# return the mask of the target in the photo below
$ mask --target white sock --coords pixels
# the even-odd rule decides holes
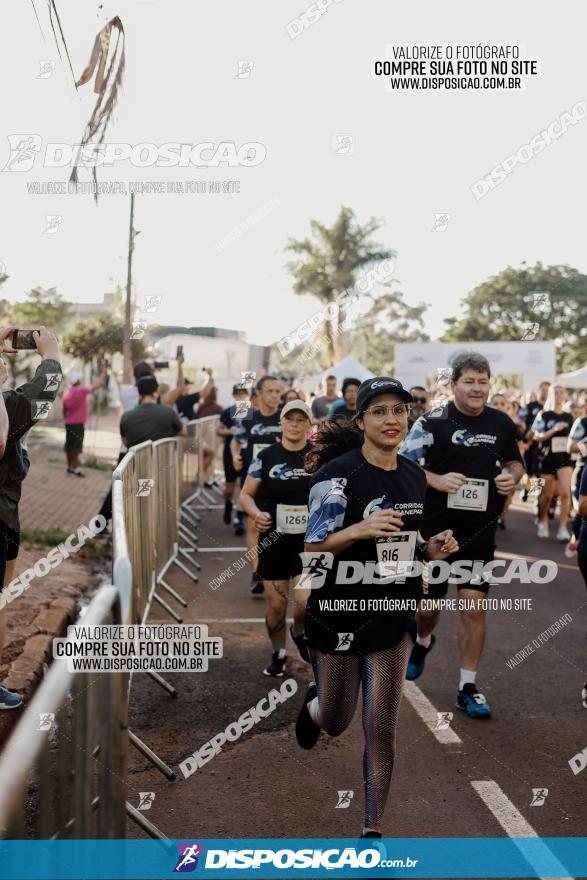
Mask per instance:
[[[317,726],[320,726],[319,717],[319,704],[318,699],[316,696],[308,705],[308,710],[311,718]]]
[[[418,634],[416,638],[416,643],[426,648],[429,648],[432,642],[432,638],[431,634],[426,637],[422,637]]]
[[[462,690],[466,683],[471,683],[475,684],[476,676],[476,671],[460,668],[460,679],[459,690]]]

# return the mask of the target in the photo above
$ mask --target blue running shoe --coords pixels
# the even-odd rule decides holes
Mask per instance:
[[[468,683],[464,685],[463,689],[458,691],[457,698],[457,707],[465,711],[470,718],[489,718],[491,715],[491,710],[483,694],[481,694],[473,683]]]
[[[0,685],[0,710],[6,710],[18,708],[22,705],[23,699],[21,695],[15,691],[12,691]]]
[[[427,655],[433,648],[436,640],[434,634],[431,634],[431,645],[427,648],[415,642],[412,648],[406,672],[406,679],[412,681],[418,679],[424,670]]]

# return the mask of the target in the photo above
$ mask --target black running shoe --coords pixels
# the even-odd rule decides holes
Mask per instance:
[[[241,511],[237,513],[233,521],[234,532],[235,536],[240,536],[244,535],[245,531],[244,516]]]
[[[315,724],[310,715],[307,706],[317,695],[317,688],[314,682],[308,685],[302,706],[299,713],[296,723],[296,738],[299,746],[306,750],[312,749],[316,743],[319,737],[321,728]]]
[[[231,500],[226,500],[225,504],[223,516],[223,522],[228,525],[230,524],[233,505]]]
[[[250,590],[251,594],[256,595],[260,595],[264,593],[264,584],[263,580],[259,574],[256,572],[252,575],[251,582],[251,586]]]
[[[290,625],[289,633],[292,640],[295,644],[298,650],[301,659],[307,663],[311,663],[306,640],[304,634],[298,635],[294,635],[293,629],[293,625]]]
[[[406,672],[406,679],[412,681],[418,679],[423,672],[427,655],[434,645],[436,640],[432,633],[430,646],[427,648],[415,642],[412,648]]]
[[[271,662],[264,670],[264,674],[273,677],[282,677],[285,671],[287,659],[285,649],[281,649],[278,651],[273,653]]]

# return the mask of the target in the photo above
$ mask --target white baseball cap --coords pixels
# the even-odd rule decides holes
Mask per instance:
[[[286,403],[282,409],[280,415],[280,421],[289,413],[296,410],[302,412],[311,422],[312,418],[311,409],[305,401],[299,400],[293,400]]]

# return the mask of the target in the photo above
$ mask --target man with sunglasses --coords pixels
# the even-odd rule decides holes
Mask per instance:
[[[410,430],[417,420],[419,418],[425,414],[429,407],[429,392],[422,386],[413,386],[409,391],[412,397],[412,402],[411,409],[408,415],[408,431]]]
[[[487,405],[491,372],[488,361],[481,355],[469,352],[460,356],[453,364],[451,387],[454,400],[418,418],[399,452],[424,467],[427,478],[427,493],[421,532],[426,537],[444,529],[452,529],[461,549],[447,561],[460,563],[458,574],[451,578],[458,586],[460,619],[459,642],[461,669],[456,705],[473,718],[488,718],[492,712],[484,696],[476,688],[476,676],[485,638],[485,612],[482,604],[491,583],[475,571],[494,561],[496,525],[504,502],[525,471],[516,440],[515,426],[508,414]],[[439,609],[420,606],[417,613],[417,638],[411,653],[407,674],[409,680],[416,680],[423,671],[427,654],[436,642],[433,633],[438,621]],[[448,593],[448,579],[440,583],[428,583],[425,597],[439,600]]]

